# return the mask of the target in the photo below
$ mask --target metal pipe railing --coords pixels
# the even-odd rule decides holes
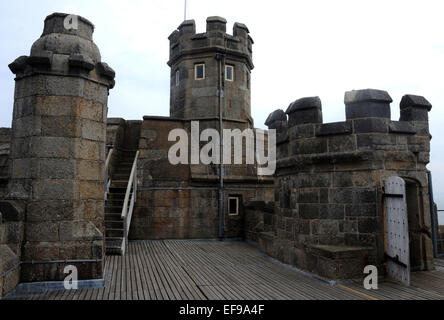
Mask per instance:
[[[126,192],[123,206],[121,216],[124,222],[124,228],[123,251],[124,253],[127,243],[132,216],[137,195],[137,166],[139,154],[139,151],[137,151],[133,164],[130,176],[128,183]]]
[[[107,195],[108,197],[109,190],[111,183],[111,178],[109,174],[109,169],[112,156],[114,152],[114,150],[115,149],[111,148],[108,153],[107,158],[105,163],[105,167],[104,172],[105,170],[104,177],[105,195],[104,193],[105,202],[107,199]]]

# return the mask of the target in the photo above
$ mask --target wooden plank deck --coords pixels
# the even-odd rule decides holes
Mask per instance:
[[[25,297],[16,297],[16,299],[65,300],[241,300],[328,300],[431,299],[444,299],[444,260],[439,260],[435,271],[412,274],[412,284],[409,288],[389,281],[382,282],[378,291],[366,291],[360,283],[355,282],[333,286],[310,277],[294,269],[275,262],[263,256],[257,248],[243,242],[194,241],[169,240],[160,241],[130,242],[126,257],[109,256],[106,261],[105,287],[98,289],[87,289],[64,291],[51,291],[30,294]]]

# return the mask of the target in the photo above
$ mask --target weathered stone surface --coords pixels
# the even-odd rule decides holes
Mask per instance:
[[[31,222],[59,221],[69,220],[73,220],[75,218],[74,213],[74,206],[72,200],[46,200],[42,201],[41,200],[37,201],[29,202],[27,206],[27,220]]]
[[[64,27],[65,14],[57,13],[47,17],[43,34],[32,46],[30,57],[17,59],[11,66],[11,70],[16,73],[16,83],[11,146],[11,179],[8,190],[8,197],[22,199],[20,214],[11,215],[8,204],[4,204],[2,217],[18,221],[8,222],[6,228],[2,227],[0,239],[14,244],[14,248],[23,248],[23,257],[31,260],[48,261],[58,260],[62,256],[66,260],[103,259],[104,195],[104,169],[108,92],[114,85],[115,72],[105,63],[101,61],[99,49],[92,41],[93,24],[79,16],[79,28],[68,31]],[[20,274],[22,281],[55,281],[63,279],[63,264],[51,263],[36,265],[25,262]],[[103,276],[103,264],[99,262],[79,264],[79,272],[83,279],[94,279]]]
[[[401,110],[404,109],[414,107],[420,108],[424,108],[428,111],[431,111],[432,107],[431,103],[426,99],[422,96],[410,95],[405,95],[402,99],[400,105]]]
[[[390,103],[393,101],[387,92],[379,90],[369,89],[364,90],[356,90],[345,93],[346,115],[347,120],[351,119],[376,117],[377,118],[386,118],[390,119],[391,112],[390,107]]]
[[[76,173],[75,160],[67,159],[46,159],[39,161],[39,177],[42,179],[74,179]]]
[[[273,124],[274,122],[279,121],[287,121],[287,117],[284,111],[280,109],[278,109],[269,115],[265,123],[266,126],[269,126]]]
[[[239,23],[232,31],[237,35],[233,36],[226,34],[226,21],[220,17],[210,17],[207,21],[207,32],[200,34],[196,34],[196,28],[194,20],[184,21],[178,28],[178,32],[173,32],[169,38],[170,42],[170,59],[168,63],[171,68],[170,97],[170,106],[171,116],[186,119],[196,119],[209,117],[217,118],[219,113],[218,104],[218,65],[219,61],[214,58],[214,51],[220,48],[226,47],[230,49],[224,53],[234,68],[234,81],[225,81],[225,88],[224,93],[226,102],[229,107],[224,109],[224,117],[244,121],[252,125],[250,99],[250,73],[254,66],[252,62],[252,48],[253,42],[248,35],[248,29]],[[195,80],[195,64],[205,64],[205,79]],[[176,83],[176,72],[178,72],[180,82]],[[187,59],[180,59],[186,55]],[[202,55],[205,51],[208,55]]]
[[[415,128],[411,123],[403,121],[398,121],[400,122],[395,121],[391,121],[390,124],[389,129],[391,133],[397,133],[414,134],[417,132]]]
[[[103,200],[104,194],[104,188],[103,181],[82,181],[81,180],[79,190],[80,188],[80,199],[85,200]]]
[[[25,235],[25,240],[33,242],[55,242],[60,240],[59,233],[59,224],[55,222],[46,221],[44,222],[30,222],[26,224]]]
[[[384,119],[371,118],[367,119],[358,119],[353,121],[354,123],[354,132],[357,133],[387,133],[388,131],[388,122]]]
[[[94,61],[89,57],[84,55],[78,54],[71,54],[69,57],[69,63],[70,67],[75,67],[85,69],[89,71],[93,70],[94,68]]]
[[[24,217],[24,213],[25,211],[22,203],[15,201],[0,201],[0,208],[1,218],[0,223],[3,222],[15,222],[22,221]]]
[[[322,124],[317,126],[316,129],[316,135],[319,136],[339,135],[352,133],[352,123],[348,121],[349,122],[341,122]]]
[[[291,114],[295,112],[300,110],[311,109],[322,109],[322,105],[321,101],[319,97],[306,97],[297,100],[291,104],[288,108],[286,112],[287,114]]]
[[[392,99],[386,91],[373,89],[365,89],[363,90],[355,90],[346,92],[345,95],[344,102],[346,105],[351,104],[365,102],[383,102],[390,103],[394,101]]]
[[[71,222],[73,221],[68,221],[60,223],[60,241],[86,241],[103,240],[103,235],[92,222],[82,221],[77,222],[77,221]],[[88,246],[87,249],[91,251],[91,247]]]

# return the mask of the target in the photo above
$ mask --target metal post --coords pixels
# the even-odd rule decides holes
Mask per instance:
[[[434,209],[433,185],[432,182],[432,175],[430,171],[428,171],[428,183],[429,193],[430,211],[431,215],[432,233],[433,249],[434,253],[434,257],[437,258],[438,257],[437,236],[437,228],[438,223],[437,223],[435,214]]]
[[[222,78],[222,62],[223,56],[217,53],[216,58],[219,64],[219,86],[218,93],[219,115],[219,124],[220,146],[220,154],[219,158],[220,162],[220,183],[218,193],[218,215],[219,221],[218,236],[220,240],[223,240],[224,232],[223,223],[224,225],[224,199],[223,192],[224,186],[223,157],[223,142],[224,144],[223,135],[223,120],[222,99],[224,92],[222,86],[223,79]]]

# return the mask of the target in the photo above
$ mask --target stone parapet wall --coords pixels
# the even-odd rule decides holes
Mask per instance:
[[[272,216],[274,212],[274,202],[257,201],[253,201],[245,204],[244,233],[244,238],[249,241],[259,243],[260,234],[264,232],[268,232],[272,231],[271,224]]]
[[[180,119],[161,117],[145,117],[141,129],[139,145],[140,153],[138,171],[139,182],[138,191],[138,197],[131,227],[130,238],[139,240],[156,239],[212,239],[218,237],[218,200],[219,166],[215,166],[183,164],[175,165],[170,164],[168,157],[169,149],[177,142],[168,140],[169,133],[175,129],[183,129],[189,132],[191,122]],[[260,182],[255,171],[249,166],[226,166],[226,170],[224,194],[225,220],[224,226],[226,238],[243,238],[246,215],[244,204],[253,200],[273,201],[273,184],[271,179]],[[236,196],[241,200],[239,216],[228,216],[227,201],[230,196]],[[200,131],[218,124],[215,122],[201,122]],[[226,123],[227,128],[231,125]]]
[[[10,176],[9,165],[9,159],[11,139],[11,128],[0,128],[0,199],[4,199],[5,197]]]
[[[426,269],[432,266],[431,240],[428,234],[431,230],[428,194],[428,182],[426,165],[429,161],[430,139],[427,113],[432,107],[423,97],[405,96],[401,103],[401,121],[390,121],[390,97],[385,91],[371,90],[361,90],[345,93],[346,121],[326,124],[322,123],[322,104],[318,97],[300,99],[291,104],[285,114],[282,110],[274,111],[267,120],[267,125],[278,132],[278,160],[275,180],[276,194],[276,210],[272,223],[273,232],[264,236],[264,245],[271,254],[283,261],[325,276],[335,278],[349,278],[353,272],[338,272],[339,265],[330,258],[330,270],[321,270],[322,264],[318,264],[319,254],[327,255],[328,250],[318,250],[313,254],[313,246],[338,246],[350,253],[349,247],[361,247],[366,253],[355,251],[356,256],[349,259],[372,261],[380,266],[384,263],[383,208],[384,181],[391,176],[399,176],[412,183],[417,183],[421,198],[421,229],[428,230],[418,236],[424,260],[420,268]]]

